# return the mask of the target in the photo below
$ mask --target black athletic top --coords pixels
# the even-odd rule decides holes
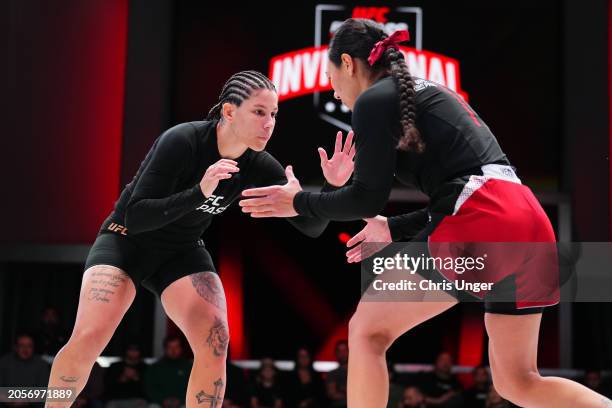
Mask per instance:
[[[217,144],[216,126],[219,121],[201,121],[180,124],[168,130],[156,139],[133,179],[123,190],[108,221],[124,225],[127,229],[127,233],[142,241],[174,247],[195,244],[211,223],[213,216],[221,213],[248,188],[287,183],[283,167],[266,151],[258,152],[249,149],[236,160],[239,173],[233,173],[230,179],[221,180],[212,195],[206,199],[199,184],[207,168],[221,159]],[[315,237],[321,234],[328,224],[327,220],[306,216],[288,217],[288,221],[308,236]]]
[[[294,207],[299,214],[320,217],[332,220],[353,220],[375,216],[381,212],[388,200],[395,174],[400,182],[413,185],[430,197],[429,211],[451,214],[456,200],[470,175],[482,175],[481,166],[494,163],[506,165],[510,164],[489,128],[462,98],[450,90],[433,82],[415,78],[416,104],[416,124],[426,145],[424,153],[405,152],[396,149],[400,133],[399,110],[399,96],[393,77],[384,77],[376,82],[359,96],[354,107],[352,117],[356,148],[355,167],[351,183],[335,191],[321,193],[299,192],[294,199]],[[427,209],[403,216],[389,218],[389,225],[394,239],[414,233],[427,223]]]

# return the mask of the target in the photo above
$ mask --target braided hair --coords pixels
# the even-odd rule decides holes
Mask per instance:
[[[367,60],[376,43],[388,37],[384,30],[382,25],[371,20],[359,18],[355,19],[351,18],[344,21],[337,31],[329,46],[328,55],[329,60],[337,66],[341,66],[341,56],[344,52],[352,57],[361,59],[368,68],[375,74],[387,73],[393,78],[399,92],[400,123],[402,132],[397,147],[401,150],[422,153],[426,147],[416,126],[416,93],[414,87],[414,81],[409,71],[403,55],[398,49],[390,47],[385,50],[382,56],[371,67]]]
[[[222,117],[222,105],[227,102],[239,106],[252,95],[253,91],[263,89],[270,90],[276,92],[274,84],[264,75],[257,71],[249,70],[247,71],[242,71],[231,76],[223,87],[219,96],[218,103],[213,106],[208,113],[207,120],[220,120]]]

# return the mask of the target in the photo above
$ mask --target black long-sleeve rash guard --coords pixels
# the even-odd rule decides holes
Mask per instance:
[[[381,212],[387,202],[392,186],[394,175],[404,184],[412,184],[430,197],[429,207],[433,212],[452,213],[452,205],[465,183],[465,175],[482,174],[481,166],[494,163],[506,165],[510,164],[490,130],[469,105],[459,96],[450,90],[436,83],[415,78],[416,104],[416,125],[426,146],[423,154],[396,150],[400,134],[399,95],[393,78],[387,76],[377,81],[359,96],[353,109],[352,120],[356,147],[355,168],[352,183],[332,192],[313,193],[300,191],[294,199],[294,207],[299,214],[320,217],[332,220],[353,220],[375,216]],[[402,219],[412,226],[405,226],[411,230],[417,220],[421,226],[426,213],[421,212],[412,216],[389,221],[394,237],[402,236]]]
[[[123,190],[110,220],[125,225],[129,235],[133,235],[138,239],[175,246],[188,245],[198,240],[216,215],[221,213],[248,188],[283,184],[287,182],[283,168],[275,158],[265,151],[257,152],[249,149],[241,156],[235,160],[239,169],[230,179],[222,180],[211,196],[207,198],[202,192],[199,184],[207,168],[221,159],[218,149],[216,130],[217,121],[201,121],[180,124],[164,132],[154,143],[133,179]],[[288,218],[290,223],[308,236],[315,237],[321,234],[328,224],[328,220],[307,216]]]

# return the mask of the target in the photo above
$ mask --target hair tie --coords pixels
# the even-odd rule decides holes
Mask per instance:
[[[382,40],[377,42],[374,46],[368,58],[368,62],[371,66],[375,64],[380,58],[383,54],[385,50],[389,48],[393,48],[398,49],[398,43],[410,40],[409,32],[406,30],[397,30],[392,34],[388,37]]]

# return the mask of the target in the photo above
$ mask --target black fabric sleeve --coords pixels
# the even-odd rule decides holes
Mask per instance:
[[[398,241],[404,239],[410,239],[417,235],[422,230],[426,227],[429,218],[428,213],[428,209],[424,208],[410,213],[397,216],[389,217],[387,219],[388,224],[393,241]]]
[[[394,102],[386,94],[380,95],[369,90],[362,94],[355,105],[352,118],[355,135],[356,153],[354,175],[351,183],[332,192],[313,193],[309,192],[299,192],[294,199],[294,207],[299,214],[324,218],[331,220],[346,221],[373,217],[379,214],[387,203],[393,182],[396,156],[395,147],[394,129],[397,124],[397,119],[394,115]]]
[[[194,154],[193,147],[189,139],[189,132],[196,131],[191,124],[183,124],[169,130],[160,137],[145,160],[147,161],[137,181],[126,209],[125,221],[127,229],[134,234],[158,229],[176,220],[191,211],[201,203],[205,201],[205,197],[198,183],[194,186],[183,191],[175,192],[180,177],[185,168],[192,162]]]
[[[267,152],[263,152],[258,155],[256,166],[253,170],[258,175],[255,183],[257,187],[273,185],[282,185],[287,183],[287,179],[285,175],[285,171],[281,164],[271,155]],[[328,225],[329,221],[321,218],[299,215],[298,216],[286,218],[289,223],[306,235],[312,238],[315,238],[321,235]],[[327,184],[323,188],[323,190],[330,191],[336,188]]]

